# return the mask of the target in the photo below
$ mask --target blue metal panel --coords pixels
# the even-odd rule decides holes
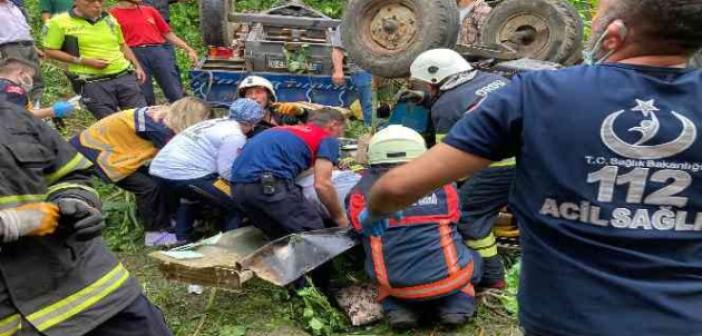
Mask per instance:
[[[430,112],[429,110],[422,106],[405,102],[402,102],[395,105],[392,111],[388,124],[399,124],[411,128],[420,133],[424,133],[428,131]]]
[[[191,70],[190,74],[191,78],[191,87],[195,95],[216,106],[229,106],[237,97],[237,88],[242,79],[250,75],[257,75],[265,78],[272,82],[276,91],[279,101],[286,102],[305,101],[330,106],[336,106],[349,107],[357,98],[356,88],[351,83],[351,78],[347,76],[347,86],[336,86],[332,81],[330,76],[263,72],[244,72],[216,70]]]

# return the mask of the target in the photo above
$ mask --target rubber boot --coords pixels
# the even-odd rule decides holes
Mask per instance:
[[[477,284],[478,290],[491,289],[503,289],[506,287],[505,276],[505,272],[501,257],[498,255],[486,258],[483,258],[483,273],[481,281]]]
[[[415,328],[418,326],[418,316],[412,311],[408,309],[398,309],[387,312],[386,313],[390,327],[396,330],[405,330]]]

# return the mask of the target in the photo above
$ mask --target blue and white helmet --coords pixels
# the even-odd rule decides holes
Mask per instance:
[[[263,119],[265,112],[263,109],[255,100],[247,98],[239,98],[232,103],[229,110],[229,118],[235,120],[240,123],[251,125],[255,125]]]

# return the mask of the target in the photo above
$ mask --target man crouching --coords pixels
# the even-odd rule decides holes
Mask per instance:
[[[468,321],[475,311],[474,284],[480,280],[482,265],[479,255],[465,246],[456,226],[461,214],[458,194],[454,185],[450,184],[437,189],[405,210],[389,223],[389,228],[382,237],[371,232],[363,232],[363,243],[366,254],[366,273],[377,282],[380,301],[392,327],[402,329],[416,327],[419,315],[434,314],[442,324],[459,325]],[[392,125],[376,134],[370,141],[368,154],[371,167],[347,197],[349,217],[354,229],[361,232],[368,191],[377,180],[390,169],[416,158],[426,151],[426,144],[421,135],[413,130],[399,125]]]

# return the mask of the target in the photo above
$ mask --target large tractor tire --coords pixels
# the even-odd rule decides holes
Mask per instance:
[[[376,75],[387,78],[406,77],[409,73],[410,65],[419,54],[427,50],[437,48],[453,48],[457,40],[459,29],[459,14],[456,0],[349,0],[344,13],[342,28],[342,39],[347,53],[356,64]]]
[[[231,25],[228,20],[228,15],[234,9],[233,0],[199,0],[200,18],[200,29],[202,33],[204,43],[209,46],[226,47],[230,46],[232,39]]]
[[[481,35],[481,44],[487,46],[498,46],[515,51],[522,57],[526,57],[569,65],[579,60],[582,49],[583,29],[583,23],[575,7],[566,0],[505,0],[494,8],[487,19]]]

